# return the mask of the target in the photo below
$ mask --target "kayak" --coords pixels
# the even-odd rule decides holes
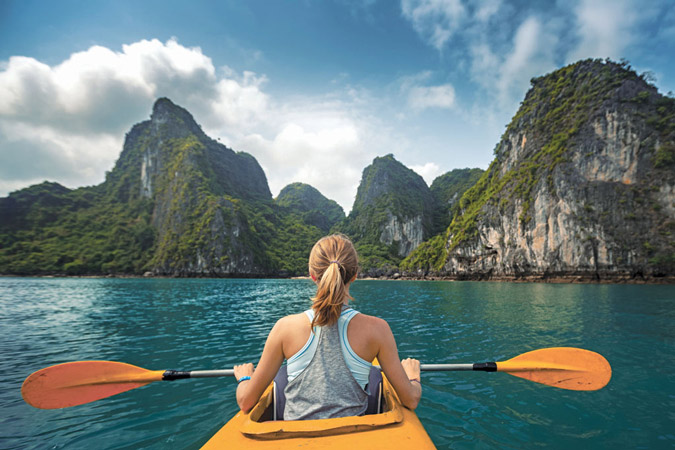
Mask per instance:
[[[274,392],[273,383],[266,389],[259,401],[249,413],[239,412],[216,433],[202,448],[207,450],[248,448],[253,449],[316,448],[389,449],[414,449],[419,450],[436,448],[415,413],[403,406],[383,373],[381,413],[376,414],[328,419],[296,421],[272,420],[274,405]]]

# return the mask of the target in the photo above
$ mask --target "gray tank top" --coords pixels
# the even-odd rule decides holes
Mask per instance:
[[[320,419],[361,415],[366,411],[368,404],[367,394],[357,382],[348,367],[343,357],[337,323],[332,325],[321,327],[317,349],[311,361],[301,374],[288,383],[284,391],[286,399],[284,414],[284,420],[301,420]]]

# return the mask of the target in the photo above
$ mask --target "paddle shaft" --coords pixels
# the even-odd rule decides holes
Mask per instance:
[[[485,371],[492,372],[497,371],[497,367],[496,363],[492,362],[485,363],[465,364],[420,364],[420,371]]]
[[[233,369],[226,369],[222,370],[183,371],[166,370],[163,375],[162,380],[167,381],[171,381],[179,379],[196,378],[207,378],[233,376]],[[420,371],[497,371],[496,363],[477,363],[475,364],[420,364]]]
[[[162,380],[165,381],[171,381],[179,379],[196,378],[209,378],[230,376],[234,375],[234,369],[224,369],[222,370],[210,370],[188,371],[184,371],[166,370],[163,375]]]

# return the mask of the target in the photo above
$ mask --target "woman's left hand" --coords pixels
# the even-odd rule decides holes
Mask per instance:
[[[403,360],[402,359],[401,363],[407,375],[409,380],[414,380],[420,381],[420,363],[417,359],[407,358]]]
[[[234,375],[237,380],[238,380],[242,377],[247,376],[252,376],[254,371],[254,365],[251,363],[245,363],[247,364],[235,365],[234,368]]]

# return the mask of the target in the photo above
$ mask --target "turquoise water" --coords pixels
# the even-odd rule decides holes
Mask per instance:
[[[583,347],[603,354],[613,366],[613,379],[605,389],[595,392],[563,391],[499,373],[424,373],[424,394],[417,414],[438,448],[482,449],[503,448],[675,448],[675,286],[513,284],[509,283],[357,281],[351,289],[357,310],[386,318],[396,336],[401,357],[416,357],[426,363],[501,361],[533,349],[555,346]],[[305,309],[314,290],[307,280],[42,279],[0,278],[0,449],[51,448],[129,448],[198,448],[236,412],[233,378],[160,382],[94,403],[61,410],[37,410],[22,402],[19,389],[26,376],[42,367],[64,362],[89,359],[122,361],[151,369],[178,369],[187,370],[228,368],[236,363],[258,360],[268,330],[279,317]]]

